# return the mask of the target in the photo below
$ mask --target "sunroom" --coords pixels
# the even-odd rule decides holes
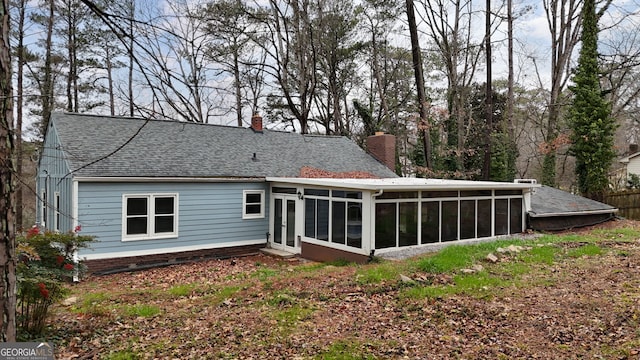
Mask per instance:
[[[269,247],[296,254],[312,260],[327,261],[343,259],[362,263],[372,256],[411,247],[426,247],[438,244],[495,238],[499,236],[523,232],[526,226],[526,212],[530,209],[531,193],[537,184],[517,182],[512,183],[408,178],[356,179],[266,178],[271,184],[270,209],[270,229],[267,235]]]

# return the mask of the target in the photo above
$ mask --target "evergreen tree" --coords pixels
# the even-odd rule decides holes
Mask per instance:
[[[583,17],[582,45],[577,67],[573,79],[574,85],[569,88],[574,96],[572,104],[569,110],[569,120],[573,131],[571,137],[572,144],[570,150],[576,159],[576,172],[579,190],[583,195],[596,200],[601,199],[608,186],[608,172],[615,155],[613,147],[616,124],[610,113],[610,105],[605,99],[600,87],[599,76],[597,43],[598,33],[597,16],[595,6],[595,0],[585,0],[582,12]]]

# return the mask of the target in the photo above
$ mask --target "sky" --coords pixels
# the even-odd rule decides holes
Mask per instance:
[[[515,22],[514,37],[516,41],[514,58],[516,62],[515,70],[517,82],[526,87],[539,87],[541,81],[543,86],[548,88],[550,84],[549,70],[550,66],[550,35],[546,17],[541,0],[514,0],[514,9],[516,13],[525,7],[529,9],[520,16]],[[617,24],[613,31],[608,30],[601,34],[601,40],[605,43],[611,38],[622,33],[624,29],[634,30],[639,28],[640,17],[637,13],[640,9],[639,0],[614,0],[609,12],[601,21],[602,26]],[[507,78],[507,61],[506,22],[502,22],[492,39],[493,43],[493,69],[494,79]],[[474,35],[480,42],[484,34],[484,2],[477,1],[473,4],[475,12],[472,25]],[[167,0],[161,1],[141,0],[144,6],[156,6],[159,11],[172,12],[171,7],[167,6]],[[618,25],[617,21],[623,13],[636,13]],[[486,77],[482,66],[476,75],[479,82],[483,82]],[[408,47],[408,34],[399,36],[398,41]],[[493,0],[494,12],[503,5],[501,1]],[[27,42],[34,43],[41,34],[36,32]],[[577,58],[578,48],[576,48],[573,59]],[[504,12],[504,8],[500,11]]]

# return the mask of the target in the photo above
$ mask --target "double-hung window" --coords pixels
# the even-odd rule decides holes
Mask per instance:
[[[264,196],[265,193],[264,190],[243,190],[243,219],[249,219],[264,218],[264,205],[265,201]]]
[[[142,194],[140,195],[124,195],[123,200],[123,240],[137,240],[176,237],[178,232],[177,226],[178,208],[178,194]]]

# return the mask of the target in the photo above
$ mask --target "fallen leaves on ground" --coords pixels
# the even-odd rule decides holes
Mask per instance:
[[[311,358],[432,359],[580,359],[584,358],[637,359],[640,349],[640,241],[618,242],[609,238],[599,244],[611,250],[600,255],[565,259],[523,275],[519,285],[493,289],[485,296],[453,295],[440,298],[414,298],[402,296],[402,287],[429,282],[455,286],[448,276],[418,273],[402,275],[408,279],[369,284],[358,281],[357,270],[367,266],[321,266],[303,261],[286,261],[260,255],[224,260],[217,260],[90,278],[72,288],[77,303],[56,306],[50,319],[50,341],[55,342],[57,359],[98,359],[125,354],[147,359],[191,359],[214,358],[245,359],[307,359]],[[157,307],[160,313],[150,316],[129,315],[121,309],[141,304]],[[634,226],[638,224],[626,222],[617,226]]]

